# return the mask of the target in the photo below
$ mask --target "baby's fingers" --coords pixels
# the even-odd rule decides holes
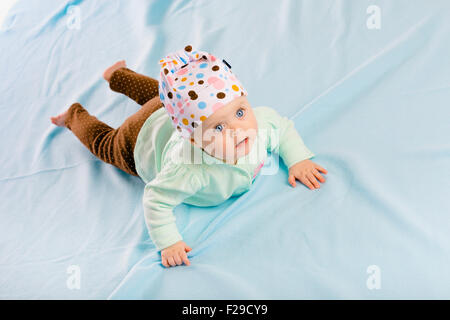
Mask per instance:
[[[294,175],[292,174],[290,174],[288,179],[289,185],[290,183],[292,187],[295,187],[296,185],[295,179],[296,180]]]
[[[175,253],[174,255],[174,259],[177,265],[181,265],[182,264],[182,260],[179,254],[180,253]]]
[[[303,177],[301,177],[300,180],[301,182],[311,189],[315,189],[314,187],[308,179],[309,178]]]
[[[316,168],[320,170],[319,171],[323,172],[323,173],[327,174],[327,170],[321,167],[320,165],[316,164],[315,163]]]
[[[181,257],[186,266],[190,265],[190,262],[187,256],[186,252],[182,252],[181,255]]]
[[[307,173],[307,176],[309,180],[314,186],[316,188],[320,188],[320,184],[318,183],[316,179],[312,173]]]
[[[172,266],[176,266],[176,264],[173,257],[171,256],[169,257],[168,258],[168,263]]]
[[[324,181],[325,183],[325,179],[316,169],[312,169],[314,170],[312,171],[314,175],[318,180],[319,178],[319,181],[323,183]]]
[[[162,262],[163,266],[168,267],[169,267],[169,265],[167,260],[163,255],[162,257]]]

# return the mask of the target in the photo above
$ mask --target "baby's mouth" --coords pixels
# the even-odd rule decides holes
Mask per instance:
[[[244,146],[248,141],[248,137],[246,137],[246,138],[239,142],[236,146],[236,148],[241,147],[239,146]]]

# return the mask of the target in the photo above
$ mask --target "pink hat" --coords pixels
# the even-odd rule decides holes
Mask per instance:
[[[225,60],[221,60],[209,53],[204,51],[194,50],[190,44],[183,49],[170,54],[159,61],[161,68],[159,86],[159,92],[160,98],[165,108],[172,120],[172,124],[183,138],[189,138],[194,129],[213,113],[236,98],[247,94],[247,92],[233,73],[230,66]]]

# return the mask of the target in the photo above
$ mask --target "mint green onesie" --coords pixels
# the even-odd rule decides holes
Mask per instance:
[[[239,158],[236,165],[228,164],[219,159],[211,156],[198,147],[192,145],[189,141],[178,136],[165,109],[161,108],[156,111],[148,118],[139,132],[134,151],[136,170],[141,178],[146,183],[143,196],[144,215],[149,234],[156,247],[161,250],[170,246],[183,239],[176,226],[173,210],[176,206],[182,203],[198,206],[214,206],[223,202],[232,196],[239,195],[248,191],[268,156],[267,151],[278,153],[288,168],[298,162],[316,156],[305,145],[295,128],[292,120],[279,115],[277,111],[266,106],[252,108],[258,124],[258,134],[250,152],[244,157]]]

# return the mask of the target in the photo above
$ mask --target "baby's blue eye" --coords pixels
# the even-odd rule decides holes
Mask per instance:
[[[244,111],[241,107],[236,113],[236,114],[239,118],[243,116],[244,115]]]
[[[215,127],[216,131],[221,132],[223,129],[222,125],[218,125]]]

